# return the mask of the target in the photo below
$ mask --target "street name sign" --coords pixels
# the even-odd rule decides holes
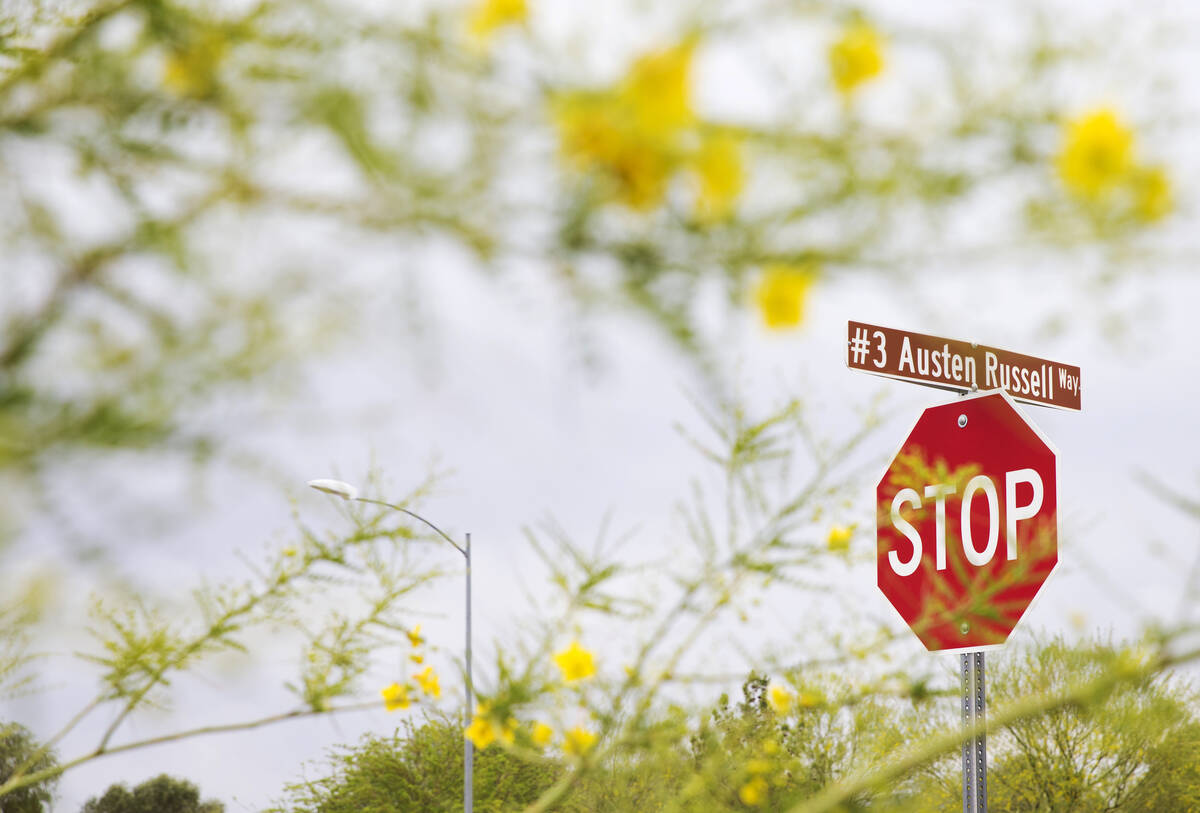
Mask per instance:
[[[853,321],[848,321],[847,364],[850,368],[963,393],[1001,389],[1020,402],[1078,411],[1081,407],[1080,367],[964,341],[949,339]]]
[[[992,390],[924,410],[879,481],[876,490],[877,581],[881,591],[929,651],[976,650],[1003,644],[1058,563],[1057,454],[1048,441],[1020,412],[1004,390]]]

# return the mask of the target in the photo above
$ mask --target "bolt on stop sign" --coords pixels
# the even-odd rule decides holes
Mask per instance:
[[[1003,644],[1057,563],[1056,453],[1039,431],[1020,414],[1007,393],[995,390],[925,410],[876,487],[878,587],[929,650],[973,649]]]

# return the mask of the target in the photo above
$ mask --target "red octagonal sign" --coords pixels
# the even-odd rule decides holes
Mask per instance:
[[[1022,416],[1006,393],[991,391],[925,410],[877,485],[877,570],[880,589],[929,650],[973,649],[1003,644],[1057,563],[1056,453],[1039,431]]]

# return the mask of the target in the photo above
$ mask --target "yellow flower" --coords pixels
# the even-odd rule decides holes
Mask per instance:
[[[469,727],[464,732],[466,738],[470,740],[478,750],[483,750],[487,748],[495,741],[497,732],[492,722],[485,716],[486,712],[485,707],[480,706]]]
[[[418,683],[425,694],[434,697],[440,697],[440,687],[438,677],[431,666],[427,666],[421,673],[414,674],[413,677]]]
[[[639,131],[633,126],[629,115],[612,95],[570,94],[556,99],[552,105],[552,114],[559,133],[561,153],[580,170],[596,173],[610,185],[610,194],[630,207],[641,210],[651,209],[662,201],[675,161],[673,151],[657,139]]]
[[[410,660],[416,664],[422,664],[424,660],[424,656],[419,653],[414,653],[409,656]]]
[[[201,99],[210,97],[216,89],[216,75],[218,66],[226,50],[226,42],[218,33],[212,32],[197,37],[190,42],[172,50],[167,57],[163,69],[162,82],[167,89],[179,97]]]
[[[833,80],[838,90],[844,94],[849,94],[860,85],[881,73],[884,65],[883,56],[883,43],[878,33],[869,24],[858,22],[850,25],[844,29],[839,40],[830,47],[828,58]]]
[[[795,699],[792,693],[785,687],[778,685],[772,685],[768,692],[768,702],[771,708],[778,714],[784,715],[789,712]]]
[[[478,40],[485,41],[498,29],[507,25],[520,23],[527,19],[528,11],[526,0],[480,0],[470,11],[468,17],[468,29],[471,35]]]
[[[1112,109],[1102,109],[1088,114],[1067,123],[1063,147],[1057,159],[1058,173],[1069,190],[1083,198],[1095,198],[1105,195],[1122,181],[1131,167],[1133,150],[1133,135]]]
[[[553,731],[551,727],[539,721],[534,723],[531,734],[531,738],[534,744],[540,747],[544,747],[549,744],[553,736]]]
[[[765,803],[769,790],[769,786],[766,780],[761,776],[754,776],[741,787],[738,792],[739,797],[743,804],[753,807],[761,806]]]
[[[1139,168],[1134,174],[1132,180],[1135,214],[1145,222],[1154,222],[1169,214],[1174,205],[1170,181],[1164,169],[1160,166]]]
[[[515,734],[519,727],[519,721],[511,716],[500,729],[498,736],[506,745],[512,745],[515,740]]]
[[[386,710],[390,712],[399,709],[407,708],[411,703],[408,694],[408,687],[394,682],[380,691],[380,693],[384,700]]]
[[[835,525],[831,529],[827,538],[827,546],[830,551],[837,552],[843,552],[848,551],[853,534],[853,529],[849,527],[839,525]]]
[[[672,48],[644,55],[635,61],[620,87],[620,99],[628,108],[638,129],[657,136],[670,136],[692,123],[694,116],[690,103],[690,70],[695,41],[690,40]]]
[[[815,280],[816,274],[811,268],[782,265],[771,265],[766,268],[755,292],[755,299],[764,321],[770,329],[784,329],[798,326],[803,318],[804,305],[808,291]]]
[[[554,660],[561,671],[565,681],[570,682],[586,678],[594,674],[596,670],[593,654],[580,646],[577,640],[572,642],[568,648],[554,655]]]
[[[705,139],[692,160],[699,182],[698,209],[703,217],[721,218],[727,215],[744,187],[744,173],[740,141],[729,134],[717,134]]]
[[[596,735],[581,727],[577,727],[565,733],[563,748],[566,753],[573,756],[582,756],[592,748],[596,741]]]
[[[421,627],[419,623],[410,631],[406,632],[406,636],[408,637],[411,646],[416,647],[422,645],[425,641],[425,639],[421,637],[420,632]]]
[[[774,755],[778,753],[780,749],[779,743],[773,739],[768,739],[763,744],[763,752],[768,755]]]

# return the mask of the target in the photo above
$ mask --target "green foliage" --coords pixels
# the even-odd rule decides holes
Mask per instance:
[[[460,725],[446,718],[426,717],[418,724],[406,719],[391,737],[367,736],[356,748],[347,748],[330,756],[328,776],[289,787],[289,801],[275,811],[294,813],[446,813],[462,809],[464,741]],[[490,748],[474,754],[475,809],[484,813],[519,810],[535,800],[561,776],[566,767],[559,761],[551,759],[532,760],[515,756],[504,749]]]
[[[201,802],[199,790],[193,783],[163,774],[145,781],[130,790],[123,784],[112,784],[102,796],[89,799],[81,809],[81,813],[225,813],[224,803],[212,800]]]
[[[854,680],[849,672],[793,675],[788,685],[754,673],[743,683],[737,703],[723,695],[709,710],[692,713],[672,705],[595,761],[582,761],[532,748],[520,736],[512,745],[494,745],[476,753],[476,805],[485,811],[537,810],[557,787],[571,787],[547,809],[628,813],[650,810],[689,813],[824,810],[922,811],[952,809],[961,802],[958,743],[952,739],[929,753],[922,766],[887,782],[867,783],[830,805],[811,804],[838,784],[887,767],[909,748],[958,730],[956,689],[933,695],[897,685],[893,676],[874,686]],[[1194,691],[1181,680],[1160,674],[1133,678],[1127,662],[1137,654],[1102,644],[1071,645],[1056,640],[993,658],[989,680],[994,714],[1002,719],[1010,706],[1122,670],[1132,678],[1081,702],[1058,704],[1043,713],[1020,715],[989,730],[989,795],[992,809],[1027,813],[1190,810],[1197,804],[1200,740],[1200,711]],[[393,738],[371,738],[332,757],[330,775],[289,787],[289,801],[275,813],[379,813],[459,810],[462,787],[462,741],[459,727],[447,719],[426,719],[419,727],[407,720]]]
[[[373,650],[407,641],[405,598],[439,574],[424,563],[418,535],[396,521],[396,512],[374,506],[363,510],[356,505],[345,512],[354,529],[347,533],[319,532],[302,526],[294,543],[269,553],[260,563],[250,563],[251,576],[243,581],[196,589],[191,596],[191,609],[182,619],[141,598],[120,598],[95,604],[91,629],[94,646],[78,656],[97,669],[98,687],[94,698],[75,714],[53,740],[61,739],[99,708],[113,714],[94,747],[64,764],[34,760],[16,767],[0,780],[0,801],[53,778],[67,769],[100,756],[204,732],[240,730],[294,717],[332,712],[360,693]],[[197,670],[219,653],[234,653],[250,658],[255,640],[269,634],[277,641],[289,633],[298,651],[298,680],[287,684],[301,705],[254,720],[218,721],[213,726],[177,732],[144,741],[117,742],[128,718],[149,706],[169,702],[173,680],[181,673]],[[428,482],[414,491],[414,497],[424,492]],[[125,791],[113,790],[114,801]],[[365,704],[378,708],[377,699]]]
[[[43,747],[35,740],[28,730],[16,723],[0,724],[0,784],[4,783],[18,771],[39,771],[52,768],[58,763],[54,751]],[[0,813],[42,813],[51,809],[57,777],[51,777],[0,797]]]

